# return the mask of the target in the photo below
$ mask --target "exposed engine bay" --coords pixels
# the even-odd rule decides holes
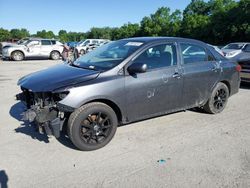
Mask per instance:
[[[67,92],[62,93],[42,92],[34,92],[27,90],[29,89],[21,88],[22,89],[22,93],[17,94],[16,97],[17,100],[21,100],[26,105],[27,109],[22,115],[23,115],[23,121],[29,121],[30,123],[34,122],[36,124],[37,128],[40,133],[45,133],[48,135],[53,135],[57,138],[60,137],[60,132],[62,129],[65,119],[65,113],[72,111],[74,110],[72,109],[67,108],[57,103],[61,100],[69,93]]]

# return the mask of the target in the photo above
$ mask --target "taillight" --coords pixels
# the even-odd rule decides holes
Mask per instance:
[[[239,65],[236,66],[236,71],[239,72],[242,70],[241,66]]]

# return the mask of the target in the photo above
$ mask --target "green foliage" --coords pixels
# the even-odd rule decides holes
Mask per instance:
[[[161,7],[154,13],[148,16],[146,16],[141,20],[140,24],[134,23],[128,23],[116,28],[106,27],[101,28],[93,27],[87,33],[79,32],[68,32],[64,30],[60,30],[56,36],[52,31],[41,30],[37,32],[33,37],[50,38],[57,38],[63,42],[74,41],[79,41],[88,38],[103,38],[113,40],[124,38],[142,36],[177,36],[193,38],[214,44],[224,44],[235,41],[250,41],[250,0],[191,0],[190,4],[185,8],[183,12],[179,10],[172,11],[167,7]],[[0,28],[0,41],[3,41],[13,39],[19,39],[30,36],[29,32],[25,29],[13,29],[10,31]]]
[[[10,32],[11,38],[15,39],[19,39],[27,37],[30,35],[27,29],[21,28],[23,29],[12,29]]]
[[[41,30],[43,31],[37,31],[36,36],[37,37],[44,38],[46,38],[50,39],[55,38],[55,34],[51,31]]]
[[[0,41],[6,41],[10,39],[11,37],[11,35],[9,31],[2,28],[0,28]]]
[[[169,8],[165,7],[161,7],[153,14],[152,14],[148,17],[144,17],[141,22],[141,34],[145,36],[178,36],[180,30],[181,18],[181,11],[177,10],[172,13],[171,12]]]

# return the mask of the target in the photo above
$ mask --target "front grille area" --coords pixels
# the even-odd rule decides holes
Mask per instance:
[[[62,100],[62,98],[60,98],[59,94],[48,92],[33,92],[28,90],[28,89],[21,87],[23,97],[22,97],[23,99],[26,103],[28,108],[32,106],[33,105],[37,105],[41,107],[49,106],[53,106],[53,105],[57,104],[58,101]]]

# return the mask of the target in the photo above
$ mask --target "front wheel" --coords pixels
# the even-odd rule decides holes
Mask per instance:
[[[112,108],[105,104],[97,102],[95,102],[84,105],[71,114],[68,123],[68,135],[71,140],[76,147],[81,150],[86,151],[95,150],[103,147],[110,142],[114,135],[116,131],[118,122],[117,117],[115,113]]]
[[[223,83],[219,82],[213,90],[211,95],[207,103],[205,104],[204,109],[207,112],[213,114],[219,113],[223,111],[227,103],[229,95],[229,90],[227,86]]]
[[[11,58],[12,60],[17,61],[22,61],[24,58],[24,54],[20,51],[14,51],[13,53],[12,51]]]

